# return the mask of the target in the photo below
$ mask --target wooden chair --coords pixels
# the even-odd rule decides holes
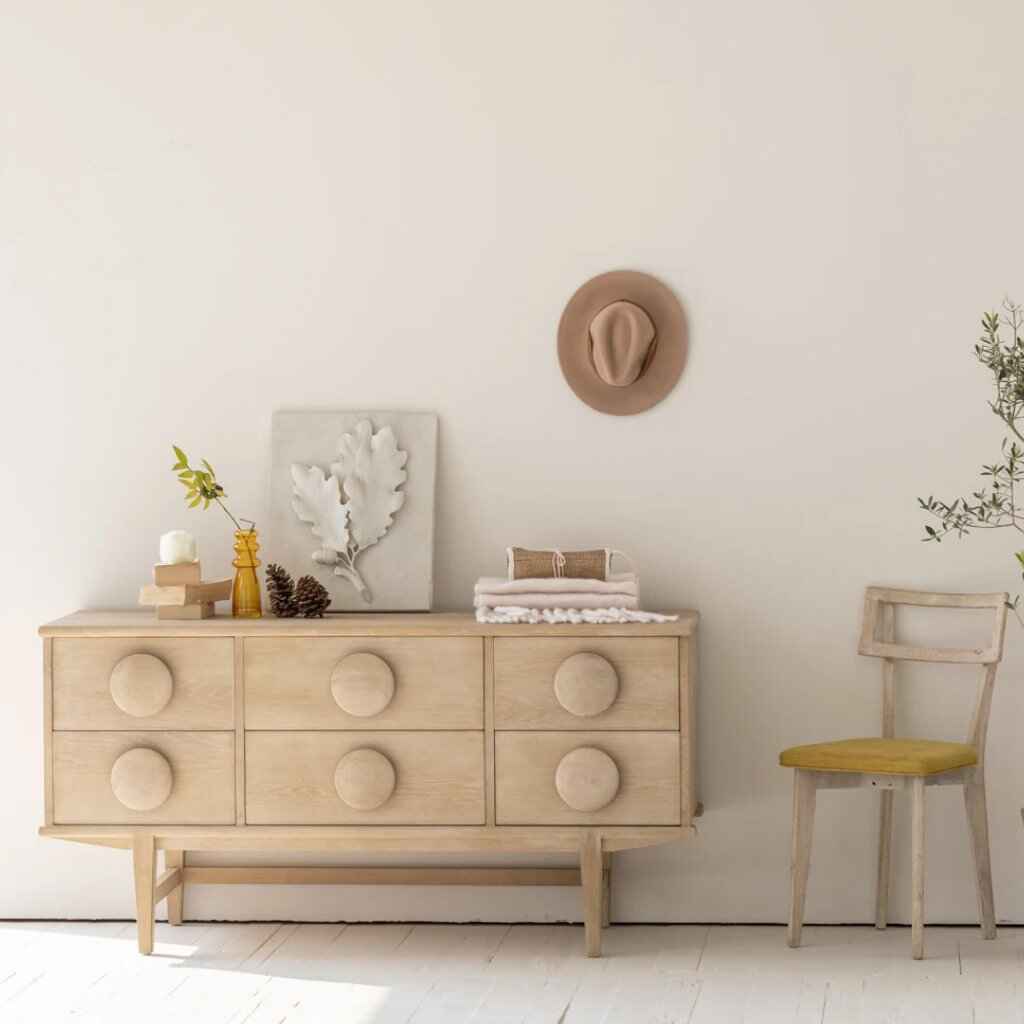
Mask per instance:
[[[889,892],[894,790],[910,790],[912,797],[912,954],[915,959],[923,958],[925,831],[925,790],[934,785],[962,785],[974,858],[981,927],[986,940],[996,936],[984,776],[985,742],[996,670],[1002,656],[1008,594],[943,594],[869,587],[866,591],[859,654],[882,659],[882,718],[880,738],[847,740],[790,748],[780,754],[780,765],[795,768],[791,874],[791,905],[788,932],[788,945],[796,948],[800,943],[811,849],[816,793],[818,789],[869,787],[880,789],[881,807],[876,902],[876,928],[886,927]],[[977,701],[966,744],[895,738],[895,663],[901,661],[977,664],[982,667]],[[981,648],[944,648],[907,646],[895,641],[895,609],[897,605],[943,608],[991,609],[994,621],[989,646]]]

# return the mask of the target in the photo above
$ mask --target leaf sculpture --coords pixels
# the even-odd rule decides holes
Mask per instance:
[[[312,556],[315,562],[334,566],[334,573],[348,580],[367,603],[373,600],[370,591],[355,565],[357,555],[383,538],[404,503],[405,495],[399,488],[406,482],[408,453],[399,449],[393,430],[386,426],[375,434],[369,420],[357,423],[354,433],[343,435],[339,441],[338,460],[330,465],[331,475],[327,477],[319,467],[292,466],[294,510],[302,521],[310,524],[314,535],[321,539],[323,547]]]
[[[292,507],[301,521],[310,524],[313,535],[321,539],[322,547],[312,557],[318,563],[332,565],[337,563],[340,555],[347,554],[350,542],[350,535],[347,527],[348,509],[341,501],[338,479],[334,475],[328,476],[317,466],[308,467],[293,463],[291,470],[293,485]]]
[[[332,474],[342,483],[346,497],[352,535],[359,550],[363,550],[381,539],[393,522],[393,515],[403,506],[405,494],[397,489],[408,479],[404,467],[409,455],[399,449],[392,428],[384,427],[374,436],[370,421],[361,421],[356,427],[355,435],[344,434],[339,443],[339,460],[331,465]]]

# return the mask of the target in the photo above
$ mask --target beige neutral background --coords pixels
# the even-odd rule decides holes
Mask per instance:
[[[977,464],[997,456],[1000,426],[986,409],[987,379],[970,354],[980,313],[1010,292],[1023,297],[1021,197],[1024,6],[1014,2],[703,3],[696,0],[404,3],[7,2],[0,34],[0,340],[3,346],[2,630],[5,704],[0,726],[1,915],[129,916],[129,863],[119,853],[37,840],[42,810],[39,622],[78,607],[130,604],[166,528],[194,529],[209,569],[227,569],[229,535],[219,515],[186,512],[169,470],[171,441],[214,462],[238,511],[265,522],[270,415],[278,407],[435,409],[441,418],[436,579],[440,607],[467,607],[475,576],[500,570],[505,544],[615,545],[639,561],[647,606],[690,605],[704,613],[700,760],[707,813],[694,843],[623,855],[614,914],[626,920],[781,921],[785,911],[790,777],[775,761],[784,745],[875,730],[878,667],[853,655],[862,586],[870,582],[958,589],[1014,589],[1010,535],[923,546],[915,496],[971,488]],[[590,411],[561,380],[554,334],[563,303],[589,275],[619,266],[654,272],[675,287],[691,318],[692,354],[680,386],[650,413],[621,420]],[[557,919],[577,914],[573,892],[209,889],[189,898],[190,913],[229,916]],[[1024,923],[1021,631],[1014,625],[994,710],[989,783],[999,917]],[[819,922],[870,918],[876,810],[870,794],[822,796],[807,916]],[[928,912],[932,920],[969,921],[975,908],[961,804],[952,790],[931,796]],[[932,689],[913,679],[903,731],[956,735],[966,722],[967,689],[948,677]],[[896,907],[908,903],[906,813],[898,817]]]

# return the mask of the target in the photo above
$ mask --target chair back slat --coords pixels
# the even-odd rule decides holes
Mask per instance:
[[[1008,594],[949,594],[876,587],[868,587],[865,592],[864,614],[858,652],[863,655],[894,660],[987,665],[996,664],[1001,660],[1003,650]],[[902,605],[935,608],[974,609],[993,609],[993,625],[988,646],[973,648],[962,648],[908,645],[896,643],[888,637],[879,637],[879,631],[884,607]]]

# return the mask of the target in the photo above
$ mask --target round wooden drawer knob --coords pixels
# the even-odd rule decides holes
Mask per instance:
[[[362,718],[375,716],[386,708],[394,697],[395,685],[393,672],[387,662],[378,656],[367,652],[349,654],[339,661],[332,672],[331,689],[335,701],[343,711],[350,715]]]
[[[141,718],[155,715],[165,708],[173,695],[173,681],[170,669],[159,657],[144,653],[135,653],[122,658],[112,669],[109,680],[109,686],[112,699],[119,709],[130,716]]]
[[[389,800],[395,788],[396,774],[393,765],[385,755],[373,749],[362,748],[352,751],[341,758],[336,767],[334,779],[336,791],[343,803],[355,810],[362,811],[371,811],[379,808]]]
[[[596,812],[609,804],[617,795],[620,783],[619,770],[614,760],[603,751],[593,747],[580,747],[565,755],[556,769],[555,780],[556,789],[563,802],[572,809],[581,812]]]
[[[160,807],[170,796],[173,786],[173,774],[170,764],[162,754],[149,748],[132,748],[116,759],[111,771],[111,787],[116,798],[124,807],[136,811],[149,811]]]
[[[591,717],[608,710],[617,698],[619,685],[617,673],[613,665],[606,659],[598,654],[583,652],[572,655],[564,660],[556,671],[554,679],[554,692],[559,703],[567,712],[580,717]]]

